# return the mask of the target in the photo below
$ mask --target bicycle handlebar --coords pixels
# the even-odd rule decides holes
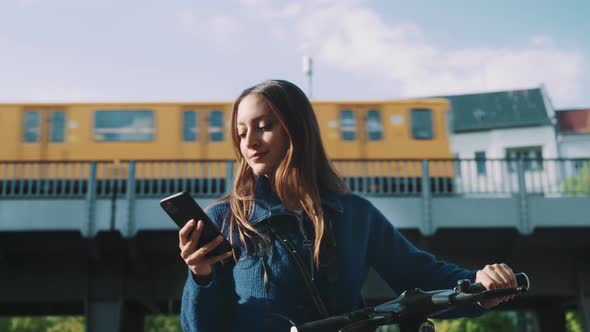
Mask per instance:
[[[467,306],[484,300],[524,293],[530,288],[530,282],[528,276],[524,273],[516,273],[517,287],[487,290],[479,283],[473,284],[468,280],[460,280],[455,288],[431,291],[426,292],[419,289],[405,291],[397,298],[379,305],[362,309],[345,314],[303,324],[290,328],[292,332],[356,331],[363,331],[383,325],[392,324],[397,324],[412,320],[423,320],[455,308]]]

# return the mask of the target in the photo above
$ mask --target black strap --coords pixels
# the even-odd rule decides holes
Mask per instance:
[[[263,281],[265,293],[265,300],[266,318],[272,316],[272,310],[271,305],[268,299],[270,291],[270,285],[268,273],[269,269],[267,260],[268,258],[268,254],[267,249],[264,243],[260,242],[257,246],[256,250],[259,257],[261,258],[263,271]],[[271,329],[268,320],[265,320],[265,331],[270,331]],[[264,240],[267,241],[267,239]]]
[[[286,249],[293,259],[294,262],[301,275],[305,285],[309,292],[312,300],[319,314],[324,318],[329,317],[328,311],[321,297],[320,293],[311,276],[311,271],[308,270],[304,261],[297,251],[294,245],[290,242],[288,238],[272,227],[268,227],[270,234],[278,240]]]
[[[325,273],[330,284],[334,284],[337,280],[339,276],[338,273],[339,269],[338,265],[337,248],[336,240],[332,222],[330,218],[326,218],[324,236],[321,242],[320,257],[320,264],[319,269]]]

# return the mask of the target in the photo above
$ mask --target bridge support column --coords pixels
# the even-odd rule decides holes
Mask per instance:
[[[562,306],[556,305],[547,305],[540,307],[535,310],[536,314],[537,325],[539,328],[539,332],[566,332],[566,319],[565,310]]]
[[[144,332],[144,320],[146,315],[146,311],[141,305],[129,302],[119,301],[86,301],[85,308],[85,316],[86,320],[85,327],[87,332]]]

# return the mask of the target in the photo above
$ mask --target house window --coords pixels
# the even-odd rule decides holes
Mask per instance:
[[[543,169],[543,164],[542,147],[539,146],[527,147],[510,148],[506,149],[506,157],[508,160],[509,171],[513,172],[517,171],[517,164],[520,159],[521,163],[522,161],[523,171],[538,171]]]
[[[218,110],[212,110],[209,115],[209,141],[223,141],[224,137],[223,128],[223,112]]]
[[[197,112],[193,111],[183,111],[183,124],[182,122],[183,129],[183,141],[190,142],[198,140],[198,121]]]
[[[24,112],[23,125],[23,141],[29,143],[38,142],[40,135],[40,112]]]
[[[154,118],[153,112],[149,110],[97,110],[94,114],[94,136],[97,141],[112,142],[137,141],[149,141],[153,140],[155,135]]]
[[[381,117],[381,114],[379,110],[369,110],[367,113],[366,129],[368,134],[368,140],[372,141],[379,140],[383,140],[383,129]]]
[[[486,175],[487,170],[486,169],[486,155],[485,151],[476,151],[475,154],[475,158],[477,173],[477,175]]]
[[[429,109],[411,109],[411,119],[412,135],[414,139],[424,140],[429,139],[433,139],[433,130],[432,111]]]
[[[64,142],[65,138],[65,112],[61,111],[56,111],[51,113],[50,119],[49,136],[50,142]]]
[[[354,114],[352,110],[342,110],[340,113],[340,119],[341,139],[347,141],[355,140],[357,131],[356,126],[356,120]]]

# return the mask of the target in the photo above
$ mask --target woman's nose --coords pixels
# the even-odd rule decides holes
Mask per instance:
[[[253,147],[258,145],[258,142],[259,140],[256,134],[251,131],[246,135],[246,143],[248,147]]]

